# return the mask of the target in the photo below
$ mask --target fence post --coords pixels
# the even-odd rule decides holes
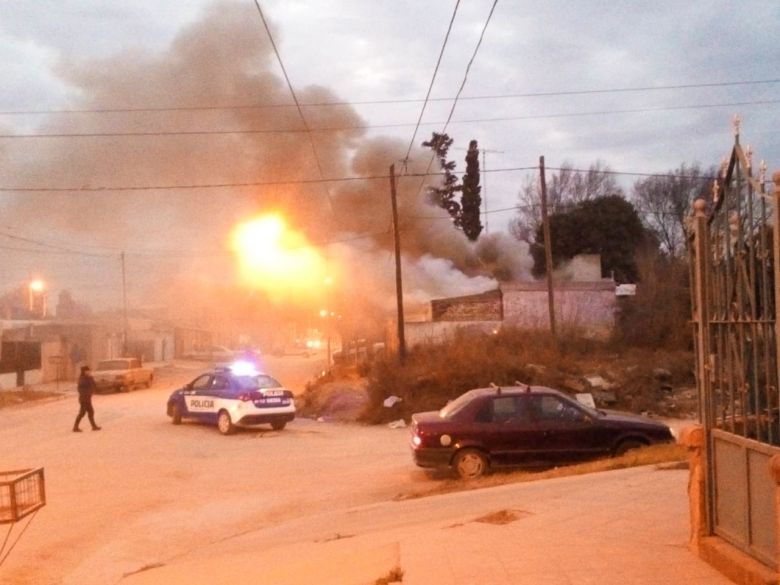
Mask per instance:
[[[714,425],[712,403],[709,330],[709,301],[708,288],[709,282],[708,257],[709,227],[705,211],[706,205],[705,200],[699,199],[694,202],[693,228],[694,232],[694,251],[695,311],[694,318],[697,325],[697,367],[703,429],[702,446],[702,472],[705,502],[703,524],[704,534],[709,535],[713,533],[713,489],[711,480],[713,466],[711,432]]]

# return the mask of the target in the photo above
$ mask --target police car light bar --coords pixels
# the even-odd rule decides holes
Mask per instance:
[[[232,363],[229,367],[230,371],[235,375],[240,376],[250,376],[259,374],[256,367],[253,363],[245,361],[237,361]]]

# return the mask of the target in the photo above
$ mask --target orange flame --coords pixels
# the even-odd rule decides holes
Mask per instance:
[[[231,247],[238,257],[241,278],[248,285],[265,291],[272,300],[298,300],[316,296],[322,291],[320,286],[326,274],[326,264],[320,252],[308,243],[304,235],[288,228],[280,215],[268,214],[243,222],[236,227],[231,238]]]

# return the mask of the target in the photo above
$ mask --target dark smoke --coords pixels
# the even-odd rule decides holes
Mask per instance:
[[[325,184],[182,190],[111,191],[112,184],[136,186],[320,179],[311,144],[305,133],[21,140],[9,141],[0,151],[2,183],[23,186],[107,187],[99,193],[16,193],[2,199],[4,224],[47,241],[65,242],[78,250],[112,254],[107,258],[62,256],[44,268],[66,288],[74,289],[78,301],[92,302],[88,295],[101,293],[103,304],[118,306],[118,253],[126,249],[132,304],[175,307],[172,314],[200,321],[204,314],[230,313],[230,308],[215,309],[215,297],[237,309],[257,300],[255,292],[236,290],[234,269],[225,245],[234,223],[255,213],[278,209],[314,243],[346,241],[321,248],[329,263],[337,264],[343,279],[334,292],[353,316],[375,318],[394,306],[394,290],[389,181],[384,179]],[[93,62],[62,61],[57,72],[80,96],[64,107],[74,109],[212,106],[216,104],[266,104],[293,103],[252,3],[219,2],[206,11],[201,20],[182,31],[167,50],[157,54],[133,49]],[[399,177],[398,184],[406,292],[410,303],[486,290],[497,286],[497,280],[528,277],[527,250],[506,234],[485,234],[475,246],[453,227],[445,212],[426,203],[419,177]],[[297,110],[293,107],[195,111],[54,115],[41,124],[40,133],[236,129],[303,129]],[[406,146],[397,140],[367,137],[364,130],[352,129],[335,132],[313,132],[313,145],[325,177],[386,175],[390,164],[404,156]],[[351,107],[306,108],[305,113],[310,128],[358,126],[365,123]],[[295,88],[302,104],[343,99],[324,87]],[[408,171],[424,171],[431,153],[419,148]],[[30,255],[6,255],[2,265],[17,268],[30,262]],[[283,35],[274,30],[277,44],[284,47]],[[353,239],[366,234],[380,234],[371,238]]]

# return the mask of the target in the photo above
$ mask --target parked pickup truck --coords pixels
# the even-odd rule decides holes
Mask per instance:
[[[148,388],[153,383],[154,373],[152,368],[142,366],[140,359],[129,357],[98,361],[93,374],[98,390],[128,391],[141,386]]]

